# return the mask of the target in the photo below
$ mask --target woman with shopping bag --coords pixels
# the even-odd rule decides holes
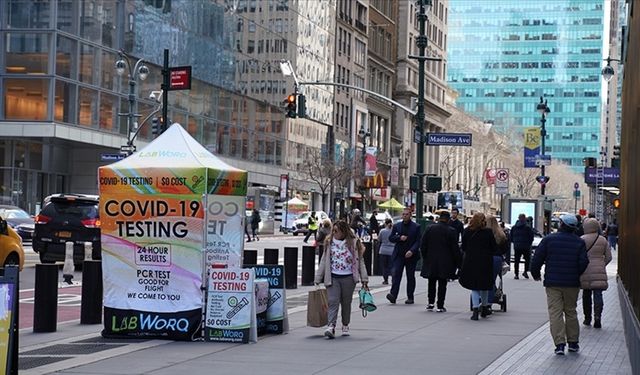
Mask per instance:
[[[350,336],[349,327],[351,312],[352,297],[355,289],[356,283],[361,282],[364,288],[368,287],[368,277],[363,257],[365,247],[355,235],[349,226],[345,221],[339,221],[334,224],[332,232],[325,240],[324,246],[325,250],[319,264],[315,277],[315,284],[324,283],[327,289],[328,299],[328,323],[324,333],[326,337],[331,339],[335,337],[335,329],[337,321],[338,309],[341,308],[342,336]]]

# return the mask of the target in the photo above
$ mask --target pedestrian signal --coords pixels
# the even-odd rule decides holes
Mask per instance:
[[[289,94],[285,101],[286,103],[286,111],[287,109],[286,117],[291,118],[296,118],[298,113],[297,112],[296,94]]]
[[[618,198],[614,198],[613,201],[613,207],[617,209],[620,208],[620,199]]]

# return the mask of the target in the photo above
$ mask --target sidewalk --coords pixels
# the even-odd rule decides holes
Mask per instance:
[[[381,277],[372,277],[370,281],[379,309],[363,319],[354,299],[350,336],[327,340],[322,335],[323,329],[306,327],[305,297],[309,286],[287,291],[288,297],[291,329],[288,334],[260,337],[257,344],[232,344],[154,340],[107,340],[100,337],[101,325],[84,326],[74,323],[58,327],[58,332],[47,334],[20,333],[20,374],[42,374],[54,372],[65,374],[166,374],[185,373],[196,374],[215,373],[308,374],[425,374],[497,374],[564,373],[631,374],[625,345],[615,283],[615,265],[609,266],[610,286],[605,295],[605,306],[602,330],[581,327],[581,353],[555,357],[549,332],[544,289],[541,284],[530,280],[513,280],[513,274],[505,275],[505,288],[509,304],[507,313],[496,312],[488,318],[476,322],[469,320],[469,293],[456,283],[449,283],[446,305],[448,313],[426,312],[425,281],[419,277],[415,305],[404,305],[404,286],[396,305],[390,305],[384,298],[390,287],[381,285]]]

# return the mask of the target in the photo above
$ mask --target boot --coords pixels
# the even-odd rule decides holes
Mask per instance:
[[[477,321],[478,319],[479,309],[477,308],[473,308],[473,313],[470,319],[473,320]]]
[[[601,328],[601,316],[603,308],[603,305],[595,305],[594,308],[594,328]]]
[[[483,305],[482,307],[481,305],[480,315],[481,317],[486,318],[489,314],[488,315],[488,310],[489,306]]]
[[[591,319],[592,319],[590,315],[585,315],[584,322],[583,320],[583,325],[588,326],[591,324]]]

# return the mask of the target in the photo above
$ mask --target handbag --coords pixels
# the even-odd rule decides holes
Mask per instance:
[[[307,325],[311,327],[325,327],[328,323],[328,304],[327,289],[316,289],[308,292],[307,315]]]
[[[360,302],[359,306],[362,311],[363,317],[366,317],[368,312],[373,312],[378,308],[375,304],[372,296],[370,292],[367,288],[363,287],[358,291],[359,297],[359,302]]]

